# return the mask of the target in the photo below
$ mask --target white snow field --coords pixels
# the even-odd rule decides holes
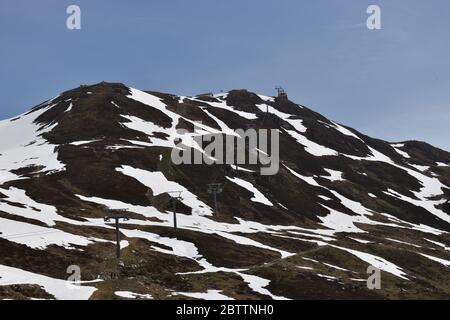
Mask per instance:
[[[40,172],[51,172],[63,170],[64,166],[57,158],[57,153],[54,151],[56,146],[48,143],[41,135],[49,131],[57,125],[56,123],[49,126],[44,127],[34,123],[35,119],[55,105],[53,104],[33,112],[23,114],[15,118],[0,121],[0,135],[3,139],[0,139],[0,184],[12,180],[20,178],[9,171],[29,166],[40,167]]]
[[[96,288],[77,284],[72,282],[58,279],[56,279],[30,272],[15,268],[0,265],[0,286],[4,286],[16,284],[28,284],[37,285],[43,288],[47,292],[59,300],[85,300],[90,298],[93,293],[97,290]]]
[[[94,242],[85,237],[71,234],[54,228],[41,227],[33,224],[0,218],[0,237],[16,243],[22,244],[35,249],[45,249],[50,245],[54,245],[61,246],[67,249],[75,249],[72,245],[86,246]]]
[[[244,188],[252,193],[253,193],[253,196],[250,201],[257,202],[264,204],[268,206],[273,206],[273,204],[257,189],[249,182],[239,178],[233,177],[235,178],[226,177],[228,180],[238,185],[239,186]]]
[[[133,168],[129,166],[122,166],[121,168],[117,168],[116,170],[134,178],[147,187],[150,188],[155,196],[168,192],[181,191],[183,198],[182,202],[187,206],[191,208],[193,213],[201,215],[212,215],[212,209],[207,205],[198,199],[195,195],[179,184],[167,179],[162,172],[152,172],[140,169]]]
[[[223,291],[219,290],[207,290],[207,292],[174,292],[173,295],[181,295],[197,299],[210,300],[235,300],[221,293]]]
[[[154,298],[151,295],[147,294],[142,294],[136,293],[129,291],[116,291],[114,294],[117,296],[124,298],[131,299],[139,299],[150,300]]]

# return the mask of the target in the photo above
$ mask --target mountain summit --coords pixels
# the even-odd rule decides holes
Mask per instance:
[[[288,100],[286,96],[270,97],[241,90],[192,97],[137,90],[118,83],[102,83],[69,90],[33,108],[28,112],[0,123],[0,298],[97,299],[306,299],[384,299],[447,298],[450,294],[449,268],[450,264],[450,153],[418,141],[392,143],[370,137],[328,119],[308,108]],[[238,129],[275,130],[279,137],[279,169],[275,175],[260,175],[261,164],[173,164],[173,149],[191,150],[195,154],[205,154],[205,141],[193,145],[188,138],[205,138],[213,135],[242,137],[235,134]],[[120,261],[116,257],[116,228],[103,219],[108,216],[125,216],[130,220],[120,222]],[[367,288],[368,266],[381,271],[380,288]],[[80,274],[82,283],[78,285],[71,277]],[[174,206],[178,228],[174,229]]]

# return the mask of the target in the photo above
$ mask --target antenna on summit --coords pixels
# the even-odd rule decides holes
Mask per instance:
[[[277,98],[280,99],[284,100],[288,100],[288,97],[286,92],[281,86],[278,86],[274,88],[277,90]]]

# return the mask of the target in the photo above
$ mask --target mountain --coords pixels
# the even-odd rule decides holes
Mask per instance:
[[[269,97],[241,90],[192,97],[137,90],[118,83],[101,83],[69,90],[17,117],[0,123],[0,298],[91,299],[357,299],[389,299],[448,298],[450,294],[450,153],[418,141],[391,143],[370,137],[332,121],[306,107],[294,103],[285,96]],[[263,164],[174,164],[173,151],[192,150],[193,156],[205,154],[206,142],[190,143],[190,139],[235,136],[238,129],[266,129],[279,135],[279,168],[275,175],[261,175]],[[122,216],[130,219],[120,221],[121,259],[116,259],[116,233],[114,223],[104,221],[105,216]],[[366,280],[372,275],[370,265],[381,270],[380,289],[369,289]],[[216,207],[210,183],[220,184]],[[65,280],[76,280],[76,274],[81,274],[82,286]],[[173,226],[173,204],[176,208],[177,230]],[[248,150],[264,155],[264,150],[255,150],[244,144]]]

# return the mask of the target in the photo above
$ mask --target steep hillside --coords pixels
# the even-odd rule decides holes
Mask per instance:
[[[0,298],[115,299],[183,299],[190,298],[269,299],[385,299],[448,298],[450,294],[450,153],[418,141],[391,143],[369,137],[355,130],[338,124],[307,108],[283,98],[268,97],[241,90],[190,97],[142,91],[117,84],[104,82],[67,91],[15,118],[0,123]],[[204,154],[208,144],[200,138],[236,136],[236,129],[275,129],[279,134],[279,169],[276,175],[262,175],[260,164],[174,164],[171,156],[174,148],[193,151],[193,157]],[[121,259],[115,258],[115,225],[104,221],[105,216],[125,215],[130,219],[120,223]],[[366,285],[367,269],[370,265],[381,269],[381,290],[369,290]],[[83,282],[81,286],[66,281],[73,265],[79,266]],[[209,183],[220,183],[223,190],[217,197],[218,209],[208,189]],[[172,196],[180,196],[177,206],[177,230],[173,229]]]

